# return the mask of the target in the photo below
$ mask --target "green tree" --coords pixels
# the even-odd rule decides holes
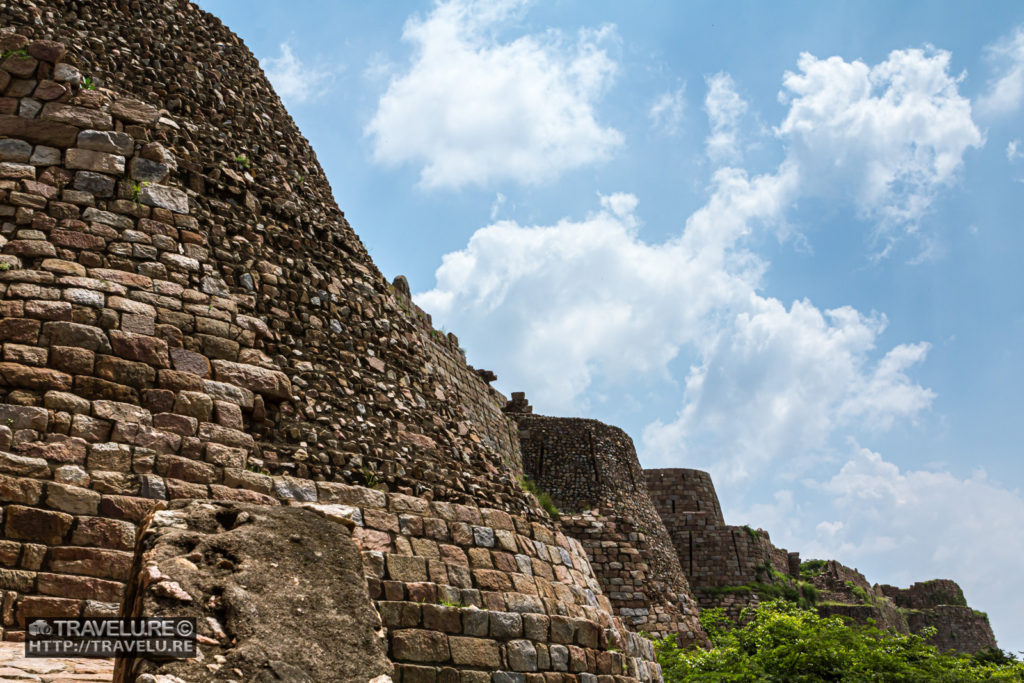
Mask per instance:
[[[839,617],[822,617],[816,612],[783,600],[776,600],[761,605],[745,614],[749,621],[738,627],[719,609],[702,610],[701,622],[713,644],[712,650],[681,649],[676,646],[674,636],[656,642],[655,647],[667,682],[712,681],[752,682],[757,681],[803,682],[822,681],[935,682],[948,683],[979,681],[1012,681],[1024,683],[1024,664],[1006,655],[997,658],[992,652],[972,658],[966,655],[942,654],[924,641],[932,634],[911,635],[879,630],[875,626],[846,623]]]

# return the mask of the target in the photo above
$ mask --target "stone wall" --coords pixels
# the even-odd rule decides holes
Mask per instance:
[[[970,609],[961,588],[955,581],[944,579],[935,579],[916,583],[905,589],[889,585],[876,586],[877,591],[891,600],[899,609],[911,631],[917,633],[929,626],[936,628],[937,632],[929,641],[941,650],[954,650],[962,652],[973,653],[986,648],[996,648],[997,644],[986,613]]]
[[[690,469],[674,468],[645,470],[644,475],[657,511],[665,522],[682,567],[702,607],[720,606],[720,594],[708,589],[736,586],[758,582],[773,582],[769,567],[784,575],[793,574],[793,563],[788,552],[773,545],[767,531],[725,524],[718,498],[709,475],[705,472]]]
[[[905,609],[901,611],[913,633],[920,633],[925,627],[934,627],[937,633],[927,641],[942,651],[950,650],[972,654],[984,649],[998,647],[986,613],[976,611],[966,606],[946,605],[939,605],[925,610]]]
[[[137,525],[160,501],[209,498],[248,503],[344,504],[343,515],[358,519],[352,537],[364,551],[368,589],[388,628],[388,653],[404,680],[490,680],[490,669],[548,672],[548,680],[574,681],[600,673],[621,680],[661,680],[650,645],[614,617],[580,543],[568,538],[517,482],[520,470],[517,429],[500,409],[504,399],[488,385],[494,375],[468,366],[454,336],[437,333],[404,292],[384,281],[336,205],[314,155],[277,99],[250,52],[218,20],[186,2],[138,3],[15,0],[0,6],[0,176],[0,618],[5,639],[21,639],[26,615],[114,615],[131,567]]]
[[[699,470],[678,468],[644,470],[647,486],[652,500],[670,532],[678,528],[689,528],[698,522],[694,515],[704,514],[708,515],[707,526],[721,526],[725,524],[719,501],[709,473]]]
[[[886,584],[879,586],[879,590],[886,596],[892,599],[898,607],[913,609],[925,609],[942,605],[966,606],[967,602],[959,585],[952,580],[940,579],[914,583],[909,588],[903,589]]]
[[[533,414],[522,395],[515,395],[506,410],[518,423],[524,473],[549,495],[562,512],[560,524],[582,542],[616,614],[638,629],[657,635],[678,634],[680,643],[706,642],[697,619],[696,606],[663,523],[651,501],[632,441],[622,430],[593,420],[545,417]]]
[[[741,621],[745,609],[755,607],[768,598],[764,584],[788,585],[791,590],[801,578],[799,554],[774,547],[766,530],[725,525],[715,488],[708,473],[687,469],[652,469],[644,472],[653,501],[668,530],[693,593],[701,609],[722,608],[730,618]],[[968,608],[960,587],[951,580],[938,580],[916,583],[906,590],[886,585],[871,585],[863,574],[834,560],[827,560],[811,580],[818,593],[817,611],[823,616],[839,616],[862,623],[872,620],[879,628],[918,633],[928,625],[938,630],[929,642],[944,650],[950,649],[970,653],[997,645],[986,615]]]
[[[395,680],[475,683],[520,680],[527,673],[547,674],[545,680],[572,682],[592,680],[583,674],[615,676],[614,681],[661,681],[650,642],[628,630],[612,611],[579,542],[540,523],[499,510],[447,503],[338,483],[318,484],[320,503],[290,502],[351,526],[351,537],[361,551],[367,594],[379,613]],[[236,645],[206,617],[213,616],[226,628],[224,604],[204,611],[212,586],[237,581],[233,573],[255,570],[243,551],[230,571],[208,578],[181,561],[197,544],[189,534],[176,534],[159,543],[150,538],[141,544],[141,557],[159,558],[158,568],[193,598],[182,601],[199,617],[200,643],[207,661],[220,652],[237,659]],[[133,598],[134,614],[168,614],[166,600]],[[288,558],[317,546],[307,532],[279,539],[285,545],[296,544],[296,551],[281,550]],[[177,524],[179,515],[203,505],[193,502],[186,508],[157,512],[161,525]],[[203,536],[199,554],[206,559],[209,547],[231,546],[231,539]],[[238,510],[256,516],[267,514],[236,504],[225,529],[238,528]],[[305,569],[292,570],[305,589],[316,590]],[[151,573],[139,559],[135,572]],[[257,641],[244,644],[249,652],[258,649]],[[186,665],[168,665],[171,674]],[[275,628],[261,623],[249,630]],[[317,567],[319,558],[308,558]]]

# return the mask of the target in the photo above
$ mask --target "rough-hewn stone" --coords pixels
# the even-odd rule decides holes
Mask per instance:
[[[238,669],[240,680],[263,680],[264,672],[284,663],[293,681],[370,680],[390,672],[377,614],[366,593],[361,556],[346,527],[305,508],[271,507],[240,503],[173,502],[168,509],[157,511],[144,523],[121,614],[155,616],[191,616],[197,619],[199,633],[223,659],[190,660],[162,663],[127,659],[118,661],[114,681],[136,680],[134,674],[146,672],[173,675],[189,681],[225,680],[217,671]]]

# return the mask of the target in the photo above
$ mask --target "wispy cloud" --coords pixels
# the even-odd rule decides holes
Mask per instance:
[[[738,94],[732,77],[726,73],[719,73],[707,78],[708,91],[704,101],[711,131],[706,141],[706,148],[709,159],[716,164],[737,163],[743,159],[739,147],[739,126],[741,118],[746,112],[748,107],[747,102]]]
[[[978,108],[983,115],[990,116],[1006,115],[1017,111],[1024,100],[1024,27],[1017,27],[1012,34],[987,47],[986,52],[991,61],[996,65],[996,76],[990,82],[987,90],[978,100]]]
[[[1015,139],[1008,142],[1006,149],[1006,156],[1009,162],[1013,162],[1017,159],[1024,157],[1024,152],[1021,151],[1020,145],[1021,141],[1019,139]]]
[[[669,135],[677,135],[680,131],[685,111],[685,85],[675,90],[662,93],[655,99],[650,108],[648,114],[651,121],[654,126]]]
[[[287,103],[303,103],[314,100],[325,94],[327,85],[333,74],[305,64],[295,55],[289,43],[285,42],[280,44],[280,56],[260,59],[260,64],[277,93]]]

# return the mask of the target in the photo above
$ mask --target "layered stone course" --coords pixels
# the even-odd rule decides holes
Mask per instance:
[[[937,579],[928,581],[914,583],[909,588],[903,589],[886,584],[880,585],[879,589],[883,595],[892,599],[898,607],[913,609],[926,609],[942,605],[963,606],[967,605],[962,589],[956,582],[946,579]]]
[[[549,495],[562,512],[560,522],[569,534],[581,540],[616,613],[635,628],[660,636],[676,633],[680,643],[706,643],[698,622],[696,606],[665,527],[649,495],[631,438],[621,430],[593,420],[547,417],[533,414],[525,397],[518,393],[505,407],[506,413],[514,417],[518,423],[524,473]]]
[[[698,523],[696,515],[707,515],[706,526],[723,526],[725,522],[717,495],[709,473],[699,470],[680,468],[644,469],[648,491],[655,506],[671,535],[678,528],[688,528]]]
[[[433,335],[380,275],[336,205],[316,158],[264,78],[253,55],[218,20],[186,2],[123,4],[112,0],[89,3],[54,0],[42,12],[29,2],[8,2],[3,10],[4,25],[31,37],[59,39],[66,44],[66,86],[89,79],[99,90],[78,90],[76,97],[93,105],[53,103],[65,108],[6,119],[1,132],[29,144],[76,148],[80,151],[47,160],[71,173],[71,187],[49,183],[58,192],[89,192],[95,209],[115,216],[113,228],[129,235],[58,232],[57,240],[75,240],[80,250],[100,255],[101,263],[79,263],[178,283],[183,291],[154,291],[147,297],[103,292],[155,308],[123,312],[84,293],[71,306],[155,317],[155,324],[177,328],[181,335],[164,342],[202,355],[164,359],[160,349],[130,349],[139,340],[122,338],[108,355],[218,382],[220,374],[257,385],[233,397],[259,452],[255,469],[313,479],[363,480],[367,473],[397,488],[435,498],[467,502],[479,500],[532,515],[530,505],[503,464],[515,460],[508,427],[495,400],[474,400],[492,390],[454,353],[441,364]],[[188,208],[187,226],[162,221],[189,234],[171,234],[142,215],[156,201],[170,210]],[[66,247],[49,235],[35,243],[4,247],[8,252]],[[243,370],[212,361],[258,366],[281,376],[247,376]],[[99,391],[114,368],[92,368],[93,380],[82,382]],[[165,375],[192,385],[167,387],[174,391],[199,390],[189,379],[161,372],[154,381],[158,390]],[[133,374],[137,394],[149,381],[149,371],[129,365]],[[82,131],[136,135],[103,141],[92,132],[79,144],[76,136]],[[61,382],[61,377],[36,372],[34,381]],[[53,213],[52,208],[15,207],[22,212]],[[127,155],[132,144],[150,151]],[[113,288],[138,286],[109,279]],[[21,39],[11,35],[8,46],[16,49]],[[114,156],[124,157],[124,178]],[[149,244],[135,235],[148,229]],[[102,250],[99,239],[118,244]],[[12,323],[13,335],[29,333]],[[90,162],[91,170],[68,168]],[[179,274],[164,278],[161,269]]]
[[[972,654],[991,648],[997,648],[997,644],[987,615],[965,606],[949,605],[939,605],[925,610],[901,609],[911,631],[917,633],[928,627],[934,627],[937,632],[927,641],[942,651],[954,651]]]

